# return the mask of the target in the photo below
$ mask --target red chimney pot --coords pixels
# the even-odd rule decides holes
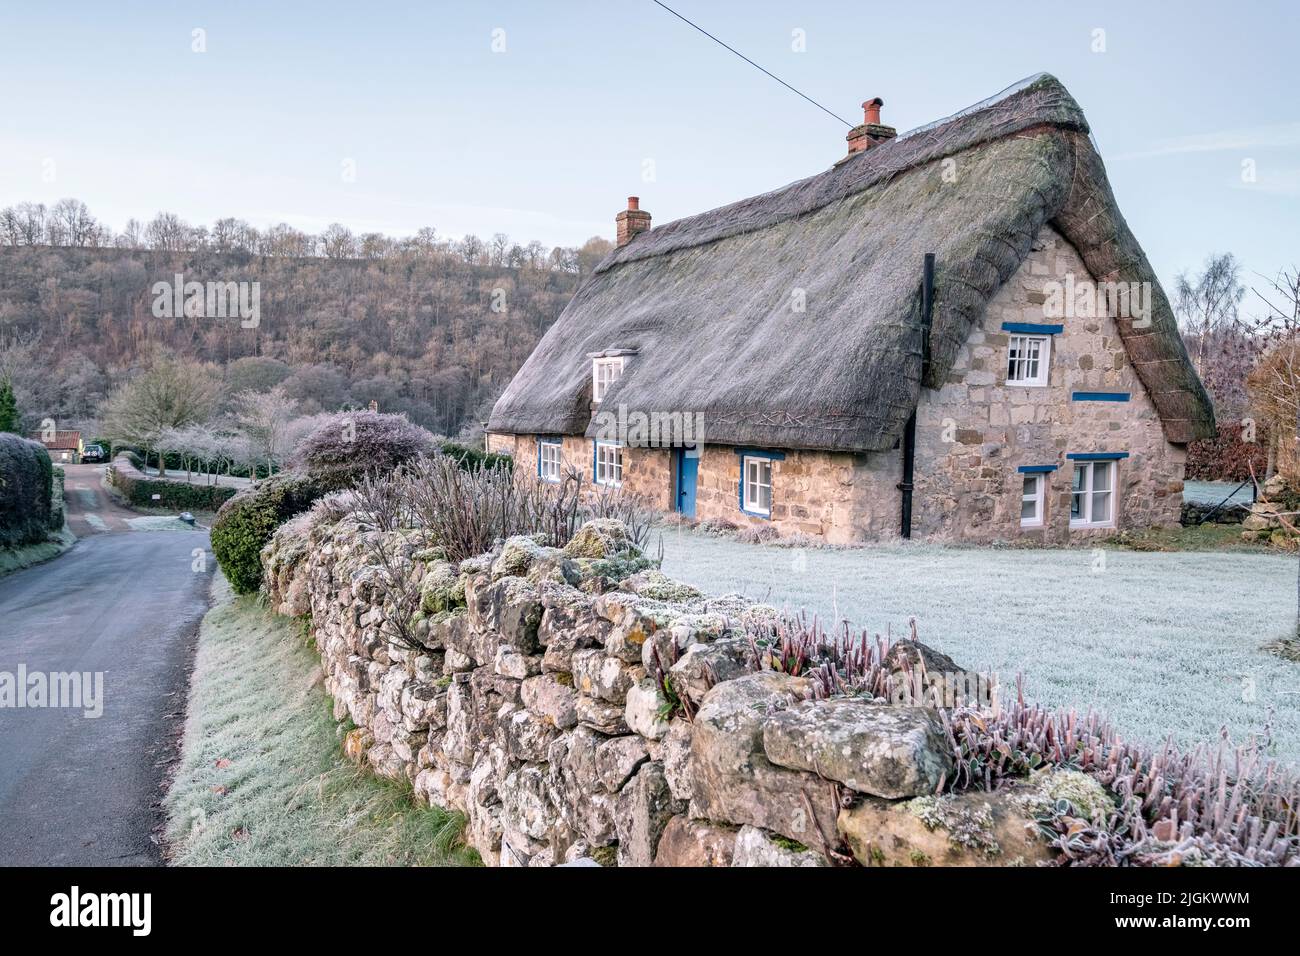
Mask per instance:
[[[616,216],[616,245],[620,247],[624,245],[637,235],[650,229],[652,220],[650,214],[639,207],[639,197],[629,196],[627,209],[619,212]]]
[[[869,125],[881,125],[880,110],[884,103],[883,99],[877,97],[863,103],[864,117],[864,124]]]

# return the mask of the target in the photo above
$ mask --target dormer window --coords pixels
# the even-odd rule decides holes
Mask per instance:
[[[616,357],[602,357],[593,359],[593,402],[598,403],[602,401],[610,385],[622,374],[624,367],[624,356]]]

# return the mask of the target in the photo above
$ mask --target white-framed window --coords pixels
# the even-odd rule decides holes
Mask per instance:
[[[1072,481],[1070,523],[1072,527],[1106,527],[1114,524],[1114,510],[1116,462],[1109,460],[1075,462]]]
[[[538,457],[538,475],[542,480],[550,482],[557,482],[561,481],[562,459],[562,446],[561,441],[542,439],[539,442]]]
[[[1051,346],[1051,337],[1046,335],[1013,334],[1009,336],[1007,374],[1007,385],[1047,386]]]
[[[593,402],[598,403],[602,401],[609,387],[622,373],[624,369],[624,357],[605,357],[593,359]]]
[[[770,517],[772,494],[772,460],[764,457],[744,456],[742,460],[742,502],[744,511]]]
[[[616,487],[621,485],[623,469],[623,447],[617,443],[597,441],[595,446],[594,459],[594,479],[596,484],[607,486]]]
[[[1039,527],[1043,525],[1046,478],[1046,473],[1027,473],[1022,475],[1023,479],[1020,527]]]

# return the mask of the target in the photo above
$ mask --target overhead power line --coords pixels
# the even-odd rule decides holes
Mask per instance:
[[[803,99],[851,129],[854,124],[850,123],[810,97],[761,66],[740,52],[659,0],[652,0],[659,6],[763,73]]]

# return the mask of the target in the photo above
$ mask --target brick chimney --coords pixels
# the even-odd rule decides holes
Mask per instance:
[[[638,234],[647,231],[651,228],[651,215],[647,212],[639,209],[639,197],[633,196],[628,198],[628,205],[626,210],[619,212],[616,216],[616,246],[622,247]]]
[[[880,109],[884,104],[882,99],[877,97],[863,103],[864,117],[863,123],[855,127],[847,134],[848,154],[850,156],[893,138],[897,135],[897,129],[881,124]]]

